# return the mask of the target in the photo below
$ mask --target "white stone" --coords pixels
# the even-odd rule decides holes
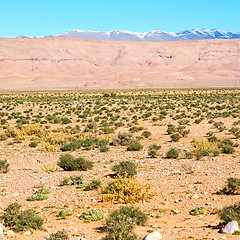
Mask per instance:
[[[240,231],[239,230],[238,222],[236,221],[232,221],[228,222],[222,229],[221,227],[220,233],[223,233],[232,234],[236,231]]]
[[[9,229],[6,233],[7,236],[10,236],[14,235],[14,231],[10,230]]]
[[[31,231],[25,231],[24,234],[26,236],[30,236],[31,235]]]
[[[143,238],[143,240],[158,240],[162,239],[162,235],[160,233],[155,231],[155,232],[150,233]]]

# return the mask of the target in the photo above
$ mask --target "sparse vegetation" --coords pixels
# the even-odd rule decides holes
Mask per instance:
[[[107,230],[107,236],[103,239],[108,240],[116,240],[114,239],[123,240],[129,240],[138,239],[136,235],[132,233],[133,228],[138,225],[143,225],[145,224],[147,220],[147,216],[138,208],[131,206],[133,207],[123,207],[111,213],[106,222]]]
[[[61,155],[60,160],[58,163],[58,166],[62,168],[66,171],[73,171],[75,170],[86,171],[93,168],[93,163],[92,161],[88,161],[83,158],[80,157],[76,158],[70,154],[64,154],[66,155]]]
[[[121,162],[113,166],[112,170],[117,174],[115,175],[118,175],[122,177],[127,176],[132,177],[137,174],[137,167],[135,163],[130,161],[121,161]]]
[[[133,203],[145,200],[149,200],[154,194],[151,190],[151,185],[147,184],[143,185],[137,182],[135,179],[126,177],[121,177],[119,176],[118,178],[110,182],[104,190],[103,192],[102,199],[103,202],[121,203],[124,204],[129,203]]]
[[[104,215],[102,211],[98,211],[98,210],[93,209],[82,213],[79,218],[82,219],[88,220],[91,221],[95,221],[102,220],[104,217]]]
[[[5,209],[0,218],[4,221],[4,225],[7,227],[11,227],[15,230],[18,231],[22,231],[26,229],[42,229],[43,221],[43,220],[35,210],[29,209],[22,211],[20,211],[21,206],[17,203],[10,203],[6,209]]]

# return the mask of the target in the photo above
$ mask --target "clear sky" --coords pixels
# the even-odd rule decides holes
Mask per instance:
[[[85,30],[105,31],[118,30],[128,30],[138,32],[144,32],[154,30],[162,30],[172,32],[196,28],[214,28],[220,30],[228,30],[240,32],[240,0],[0,0],[0,37],[8,37],[21,35],[38,36],[53,34],[58,34],[72,29]]]

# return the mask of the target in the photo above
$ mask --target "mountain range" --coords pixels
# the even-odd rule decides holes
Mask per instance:
[[[157,30],[142,33],[132,32],[133,31],[118,30],[106,32],[102,31],[75,30],[68,31],[61,34],[53,35],[48,35],[41,37],[31,37],[23,35],[16,38],[77,38],[95,40],[99,40],[122,41],[148,41],[152,42],[165,41],[179,41],[190,40],[213,39],[240,39],[240,32],[224,31],[213,29],[193,29],[191,30],[187,30],[179,32],[169,32]]]

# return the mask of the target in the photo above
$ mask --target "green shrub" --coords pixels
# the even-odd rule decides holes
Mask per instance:
[[[63,124],[68,124],[72,122],[71,120],[66,117],[64,117],[64,119],[63,117],[61,121],[62,123]]]
[[[200,118],[196,119],[195,119],[194,123],[198,124],[203,120]]]
[[[175,159],[178,158],[179,154],[178,150],[174,148],[171,148],[166,154],[166,158],[171,159],[171,158]]]
[[[36,144],[38,143],[34,141],[30,143],[29,146],[30,147],[37,147],[38,144]]]
[[[226,186],[222,189],[216,192],[216,194],[221,195],[236,195],[240,194],[240,178],[228,178],[226,184]]]
[[[48,239],[49,240],[69,240],[69,236],[66,230],[61,230],[63,231],[57,231],[56,233],[52,233]]]
[[[222,143],[224,145],[234,146],[233,145],[233,141],[229,139],[225,138],[227,139],[222,140],[221,144]]]
[[[88,191],[92,190],[97,189],[101,186],[101,181],[99,180],[93,180],[85,187],[84,191]]]
[[[132,206],[133,207],[123,207],[111,213],[109,217],[106,222],[107,228],[107,235],[104,240],[136,240],[138,239],[136,235],[135,234],[131,234],[134,227],[138,225],[143,225],[145,224],[147,220],[147,216],[141,211],[137,208]]]
[[[46,195],[33,195],[29,197],[28,196],[27,201],[40,201],[48,199],[48,196]]]
[[[177,133],[173,134],[172,133],[171,138],[173,142],[178,142],[180,140],[181,136]]]
[[[168,124],[167,132],[169,135],[175,133],[176,131],[176,127],[172,124]]]
[[[61,146],[60,149],[62,151],[74,151],[81,148],[82,146],[82,142],[78,141],[74,142],[67,143]]]
[[[150,137],[151,136],[151,132],[149,131],[143,131],[142,134],[143,137],[146,138]]]
[[[149,146],[149,150],[157,150],[161,149],[161,146],[156,144],[153,144]]]
[[[73,185],[78,185],[83,184],[83,175],[81,174],[79,175],[74,175],[70,177],[71,182],[72,180]]]
[[[42,195],[43,194],[50,194],[51,192],[49,189],[45,188],[41,188],[37,190],[34,194]]]
[[[92,210],[87,211],[81,214],[79,218],[82,220],[83,219],[90,221],[96,221],[100,220],[104,218],[104,216],[103,212],[95,210],[96,209],[92,209]]]
[[[231,154],[234,153],[235,150],[234,149],[231,145],[223,145],[221,149],[223,153],[227,154]]]
[[[29,209],[24,211],[19,214],[19,218],[17,223],[16,226],[16,231],[22,231],[28,229],[41,229],[42,227],[43,221],[42,217],[38,215],[38,214],[35,210]]]
[[[219,214],[221,219],[225,222],[228,223],[226,222],[232,221],[236,221],[240,222],[240,202],[236,203],[236,204],[224,207],[221,209]]]
[[[133,137],[132,133],[126,132],[120,132],[117,137],[116,136],[113,140],[113,145],[117,146],[118,145],[125,146],[131,143],[132,141],[133,143]]]
[[[158,155],[157,151],[153,150],[149,150],[148,154],[150,158],[157,158]]]
[[[127,148],[127,151],[141,151],[139,150],[143,149],[143,147],[140,143],[136,142],[135,143],[131,143]]]
[[[80,157],[76,158],[70,154],[60,155],[60,161],[58,162],[58,166],[62,168],[66,171],[76,171],[74,170],[86,171],[93,168],[93,163],[92,161],[88,161]]]
[[[112,170],[118,175],[122,177],[125,176],[129,176],[131,177],[137,174],[137,166],[134,162],[128,161],[121,161],[121,162],[113,166]]]
[[[8,205],[8,206],[4,211],[0,217],[4,222],[5,227],[12,227],[14,230],[19,231],[23,231],[23,230],[32,228],[33,229],[41,229],[42,227],[43,221],[42,217],[38,215],[38,213],[34,210],[30,209],[20,212],[21,205],[17,203],[12,203]]]
[[[198,207],[193,209],[190,211],[191,216],[192,215],[200,215],[204,214],[206,209],[204,208],[206,207]]]
[[[69,210],[62,210],[58,213],[57,217],[64,217],[72,215],[72,212]]]
[[[100,147],[100,152],[108,152],[109,151],[109,147],[105,145]]]
[[[8,171],[9,165],[5,159],[5,161],[1,160],[0,161],[0,173],[7,173]]]
[[[193,153],[189,152],[185,152],[185,158],[188,159],[192,159],[193,157]]]

